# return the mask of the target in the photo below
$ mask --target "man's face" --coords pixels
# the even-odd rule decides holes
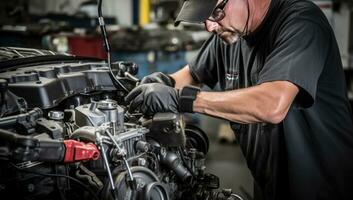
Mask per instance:
[[[225,6],[223,10],[225,14],[225,16],[222,20],[215,22],[208,20],[206,20],[205,24],[206,30],[215,34],[222,38],[227,44],[231,44],[235,42],[244,34],[244,30],[247,22],[248,14],[247,0],[229,0]],[[218,5],[224,0],[218,0]]]

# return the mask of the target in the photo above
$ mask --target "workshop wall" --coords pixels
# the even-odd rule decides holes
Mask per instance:
[[[41,14],[50,12],[63,13],[71,14],[71,15],[76,13],[79,7],[82,2],[86,2],[88,0],[44,0],[46,1],[40,0],[29,0],[30,11],[35,14]],[[133,15],[132,1],[128,0],[104,0],[102,6],[103,12],[105,16],[114,16],[119,24],[126,26],[132,25],[133,21]],[[92,11],[97,15],[95,9]]]

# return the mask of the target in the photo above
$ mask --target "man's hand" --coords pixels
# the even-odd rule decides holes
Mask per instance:
[[[179,107],[179,94],[177,89],[158,83],[151,83],[145,84],[139,86],[135,88],[126,96],[125,101],[130,102],[131,100],[130,107],[130,112],[138,108],[144,115],[151,116],[156,113],[161,112],[169,112],[178,113]]]
[[[155,83],[160,83],[171,87],[175,87],[175,80],[170,76],[161,72],[156,72],[151,74],[147,76],[146,76],[141,80],[140,84]]]

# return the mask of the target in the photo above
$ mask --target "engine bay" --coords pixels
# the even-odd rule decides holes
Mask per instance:
[[[220,180],[216,175],[207,173],[205,161],[209,145],[208,137],[199,127],[186,123],[182,114],[168,113],[159,113],[153,116],[143,116],[139,113],[129,111],[129,102],[125,102],[124,96],[139,83],[135,76],[138,69],[135,63],[120,61],[112,64],[112,72],[123,86],[115,85],[106,62],[98,60],[94,61],[65,56],[52,55],[50,53],[37,52],[24,62],[13,60],[6,66],[2,66],[0,74],[1,99],[0,138],[0,195],[9,199],[143,199],[184,199],[188,200],[205,199],[242,199],[229,189],[219,189]],[[40,50],[28,50],[35,52]]]

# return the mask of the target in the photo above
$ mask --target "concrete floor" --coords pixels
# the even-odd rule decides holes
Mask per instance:
[[[219,132],[222,131],[222,132],[227,131],[233,134],[229,126],[227,121],[200,115],[196,117],[198,117],[200,126],[206,133],[209,137],[210,142],[209,153],[207,154],[206,165],[206,171],[213,174],[217,175],[220,179],[220,188],[230,188],[236,193],[248,200],[252,199],[253,193],[253,179],[251,173],[247,167],[245,159],[238,144],[229,142],[220,142],[219,137]]]

